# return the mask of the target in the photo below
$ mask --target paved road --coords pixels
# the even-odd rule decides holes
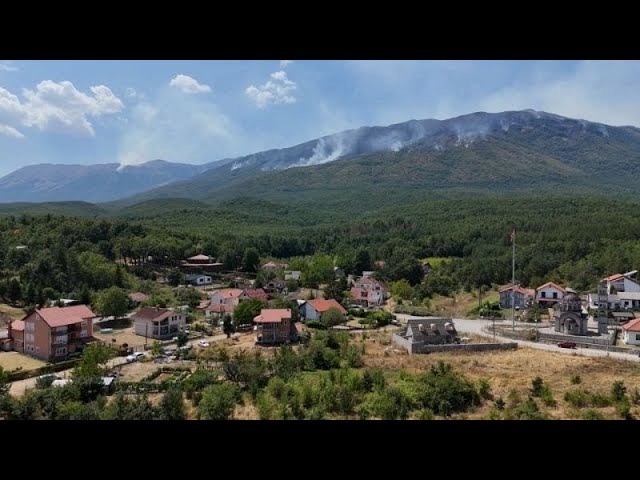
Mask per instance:
[[[630,353],[608,352],[605,350],[586,348],[567,349],[558,347],[557,345],[519,340],[496,336],[496,340],[502,342],[516,342],[520,346],[566,354],[576,354],[584,356],[597,357],[607,357],[636,362],[640,362],[640,358],[637,353]],[[477,319],[466,319],[454,318],[453,320],[457,330],[461,332],[471,333],[491,338],[494,336],[481,330],[486,325],[491,325],[492,321]],[[405,324],[408,319],[419,317],[403,314],[396,314],[397,318]],[[511,321],[497,321],[495,325],[511,325]],[[520,325],[517,321],[515,325]]]

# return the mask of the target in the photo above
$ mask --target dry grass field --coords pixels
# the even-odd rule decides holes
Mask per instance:
[[[539,407],[553,419],[566,419],[579,418],[581,414],[564,400],[564,393],[569,390],[586,390],[608,395],[615,380],[623,380],[629,394],[635,389],[640,390],[640,367],[637,363],[603,357],[584,357],[576,355],[569,355],[528,348],[519,348],[513,351],[437,353],[425,355],[412,355],[391,347],[390,334],[380,334],[369,334],[365,342],[365,366],[392,371],[405,370],[412,373],[420,372],[441,361],[449,363],[458,371],[463,373],[471,380],[487,379],[490,383],[492,394],[496,397],[501,396],[506,402],[512,391],[517,392],[522,399],[526,399],[534,377],[540,376],[550,388],[557,403],[557,407],[546,407],[538,400]],[[494,402],[485,402],[485,405],[473,412],[466,414],[466,418],[485,418]],[[616,418],[615,407],[597,408],[600,413],[609,418]],[[632,406],[631,412],[635,415],[640,415],[640,406]],[[578,374],[581,380],[581,384],[572,384],[572,378]]]
[[[0,352],[0,365],[6,372],[12,371],[20,367],[25,370],[32,370],[46,365],[46,362],[37,359],[28,355],[12,351],[10,352]]]

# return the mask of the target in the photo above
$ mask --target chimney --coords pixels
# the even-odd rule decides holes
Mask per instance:
[[[158,311],[160,310],[160,305],[156,305],[155,307],[157,312]]]
[[[41,305],[40,304],[36,304],[35,308],[36,310],[40,310],[41,309]]]
[[[8,335],[9,340],[12,340],[12,325],[13,321],[9,319],[7,327]]]

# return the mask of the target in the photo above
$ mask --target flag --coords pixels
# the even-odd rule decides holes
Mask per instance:
[[[515,240],[515,237],[516,233],[515,229],[514,229],[511,234],[510,237],[512,244]]]

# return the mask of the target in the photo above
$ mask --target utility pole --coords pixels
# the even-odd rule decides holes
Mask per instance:
[[[512,289],[511,293],[512,307],[512,331],[515,331],[515,236],[516,232],[515,227],[511,235],[512,245]]]

